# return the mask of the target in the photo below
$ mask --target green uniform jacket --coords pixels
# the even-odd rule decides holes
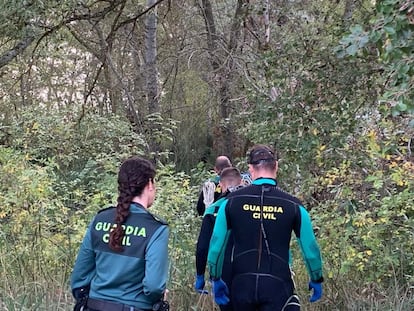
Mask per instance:
[[[168,271],[168,241],[169,229],[165,222],[155,219],[143,206],[133,203],[130,207],[130,214],[125,224],[125,236],[123,240],[124,251],[120,253],[112,251],[109,247],[109,231],[114,220],[116,208],[108,208],[98,213],[92,221],[87,230],[76,260],[71,278],[71,288],[73,289],[90,286],[89,297],[97,299],[113,301],[143,309],[152,309],[153,304],[161,298],[166,287]]]

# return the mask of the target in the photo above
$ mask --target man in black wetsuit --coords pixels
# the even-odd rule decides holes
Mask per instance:
[[[216,216],[221,203],[223,202],[228,194],[237,190],[243,187],[241,173],[236,167],[230,167],[223,169],[220,175],[220,186],[223,193],[222,194],[219,199],[207,208],[204,214],[202,223],[197,243],[196,252],[196,273],[197,271],[195,286],[196,291],[200,293],[204,293],[205,279],[205,272],[209,245],[214,226]],[[231,283],[231,256],[232,244],[231,239],[227,245],[227,250],[225,251],[224,258],[222,278],[229,287]],[[232,309],[230,304],[220,306],[220,311],[231,311]]]
[[[214,171],[216,175],[203,183],[202,187],[197,203],[196,208],[199,216],[204,215],[205,209],[218,199],[222,193],[219,183],[220,179],[220,174],[223,169],[232,166],[231,162],[227,156],[220,155],[216,158],[214,167]]]
[[[309,288],[313,290],[313,294],[310,299],[311,303],[318,300],[322,297],[322,285],[323,279],[321,254],[313,232],[311,221],[308,213],[298,199],[279,189],[275,179],[278,167],[278,163],[274,152],[270,147],[263,145],[255,145],[250,151],[248,157],[249,171],[253,180],[252,184],[228,195],[221,205],[217,216],[208,254],[208,262],[213,283],[213,289],[216,301],[219,305],[229,303],[229,292],[227,286],[221,278],[222,270],[221,264],[229,232],[231,231],[234,243],[232,269],[231,302],[234,310],[239,311],[285,311],[300,310],[299,300],[294,291],[294,287],[289,266],[289,247],[292,231],[295,233],[310,277]]]

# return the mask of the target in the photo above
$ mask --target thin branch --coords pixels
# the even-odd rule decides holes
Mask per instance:
[[[92,92],[96,85],[100,74],[105,64],[106,63],[101,63],[100,67],[99,67],[97,72],[92,83],[92,84],[87,93],[85,96],[84,100],[84,104],[86,104],[88,99],[92,93]]]
[[[133,106],[134,101],[127,87],[123,81],[121,76],[118,71],[117,71],[111,56],[108,49],[107,48],[106,41],[100,28],[96,25],[94,27],[97,32],[103,46],[106,46],[105,59],[105,60],[109,67],[111,69],[126,95],[129,109],[133,114],[134,115],[134,119],[138,122],[137,127],[138,125],[142,133],[144,132],[143,127],[143,122],[138,114],[135,109],[134,104]]]
[[[0,58],[0,68],[1,68],[6,65],[10,62],[16,57],[20,54],[34,41],[36,37],[32,34],[31,34],[24,38],[12,48],[5,52]]]
[[[114,29],[116,31],[120,28],[126,25],[131,23],[135,23],[137,19],[144,15],[151,10],[161,3],[165,1],[166,0],[159,0],[153,4],[145,9],[145,10],[139,13],[135,16],[125,20],[118,24]]]
[[[89,42],[85,40],[80,36],[76,33],[76,32],[70,25],[66,25],[66,26],[74,38],[82,45],[93,55],[100,61],[104,63],[104,59],[105,57],[98,52],[96,48],[89,44]]]
[[[125,7],[126,2],[124,2],[121,7],[121,8],[118,13],[114,19],[113,23],[111,26],[111,30],[108,35],[106,39],[107,44],[111,47],[112,47],[113,39],[117,29],[116,26],[122,14]]]
[[[40,35],[34,48],[32,54],[33,55],[44,38],[58,30],[64,26],[74,21],[87,20],[106,17],[105,16],[119,5],[125,3],[126,0],[117,1],[111,2],[109,6],[105,7],[102,11],[97,12],[93,14],[89,14],[73,15],[54,26],[50,27],[47,31]],[[16,57],[20,54],[24,52],[36,39],[36,35],[32,34],[26,37],[12,48],[0,56],[0,68],[6,65],[10,62]]]

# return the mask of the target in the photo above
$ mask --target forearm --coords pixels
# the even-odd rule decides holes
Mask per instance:
[[[300,208],[301,216],[301,222],[300,235],[297,240],[300,246],[307,270],[312,281],[319,281],[323,280],[322,263],[322,259],[320,250],[314,234],[311,222],[309,215],[305,209],[302,207]]]
[[[208,263],[211,277],[216,278],[221,277],[221,272],[223,261],[225,248],[227,241],[228,236],[227,223],[225,211],[225,202],[224,205],[220,207],[216,220],[212,236],[210,243],[208,254]]]

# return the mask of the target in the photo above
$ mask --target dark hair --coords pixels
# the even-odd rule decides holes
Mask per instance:
[[[275,154],[275,151],[269,146],[261,144],[257,144],[252,147],[249,152],[248,155],[247,163],[253,165],[255,169],[256,168],[260,166],[260,167],[271,170],[275,169],[276,165],[277,158]]]
[[[215,164],[215,168],[218,173],[219,175],[223,169],[232,166],[231,162],[227,156],[218,156],[216,159]]]
[[[150,180],[154,179],[156,171],[154,165],[148,160],[135,156],[130,158],[129,158],[123,162],[119,170],[118,177],[118,195],[115,220],[114,221],[116,225],[110,233],[109,242],[109,247],[115,251],[120,252],[123,250],[122,245],[122,240],[125,233],[122,226],[130,214],[129,208],[133,198],[142,194],[143,190]]]
[[[241,175],[239,170],[235,167],[227,167],[222,170],[220,174],[220,179],[223,179],[228,177],[232,177],[239,178],[241,179]]]

